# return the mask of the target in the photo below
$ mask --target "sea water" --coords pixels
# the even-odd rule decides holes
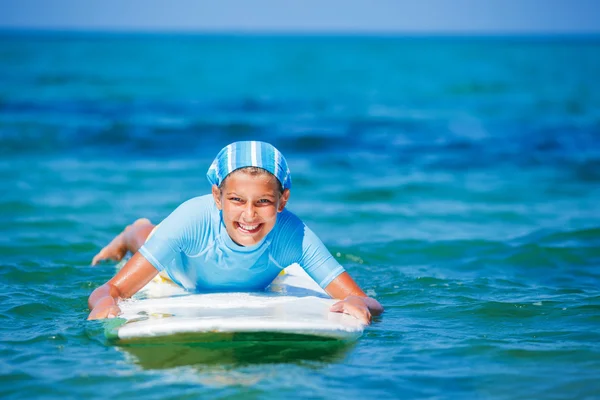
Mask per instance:
[[[413,37],[55,34],[3,32],[0,36],[0,390],[1,398],[285,398],[599,398],[600,392],[600,40],[596,37]],[[232,141],[249,139],[270,141],[286,155],[294,178],[289,208],[307,223],[368,294],[377,298],[385,308],[359,341],[348,346],[227,344],[220,348],[171,345],[148,348],[119,347],[105,341],[103,321],[86,322],[88,294],[114,274],[114,264],[88,265],[97,251],[137,217],[160,221],[184,200],[210,192],[205,173],[218,150]]]

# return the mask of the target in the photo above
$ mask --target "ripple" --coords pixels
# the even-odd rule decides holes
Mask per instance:
[[[23,317],[44,317],[50,314],[55,314],[61,311],[57,308],[44,303],[36,302],[31,303],[18,305],[18,306],[11,307],[4,311],[4,313],[12,317],[18,318]]]
[[[19,284],[32,285],[48,283],[55,286],[63,280],[72,278],[78,273],[78,269],[71,266],[54,266],[50,267],[44,266],[38,262],[32,260],[28,260],[22,262],[15,266],[6,269],[1,275],[5,282]],[[35,257],[43,258],[43,256],[38,255]],[[19,251],[14,254],[21,254]],[[64,253],[59,254],[64,255]]]
[[[28,214],[38,210],[38,208],[29,201],[2,201],[0,204],[0,212],[5,215],[24,214]]]

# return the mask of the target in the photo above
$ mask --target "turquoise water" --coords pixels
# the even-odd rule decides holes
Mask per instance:
[[[157,36],[5,34],[0,35],[0,390],[1,398],[377,398],[600,398],[600,40],[596,38],[387,38],[367,37]],[[286,154],[295,180],[289,208],[300,215],[369,294],[377,297],[387,310],[350,346],[316,344],[287,346],[240,343],[217,347],[172,345],[144,348],[114,346],[105,340],[102,322],[86,322],[88,294],[114,274],[114,265],[88,266],[93,255],[127,224],[144,215],[158,222],[182,201],[210,190],[204,175],[217,150],[235,139],[269,140]]]

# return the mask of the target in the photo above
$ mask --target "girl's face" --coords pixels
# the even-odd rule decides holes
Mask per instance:
[[[289,197],[289,192],[287,188],[281,195],[276,178],[268,173],[255,175],[240,171],[229,174],[221,191],[215,184],[212,188],[212,193],[218,209],[222,211],[223,218],[228,234],[235,243],[242,246],[251,246],[260,242],[274,227],[277,219],[277,213],[283,211]]]

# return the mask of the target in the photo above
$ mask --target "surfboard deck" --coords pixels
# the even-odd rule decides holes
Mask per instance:
[[[329,312],[329,308],[335,303],[297,264],[285,269],[285,273],[277,277],[265,292],[214,293],[191,294],[171,282],[159,278],[152,281],[131,299],[124,300],[119,303],[122,313],[117,320],[107,323],[105,332],[107,339],[124,344],[132,343],[190,343],[251,342],[353,341],[362,335],[365,326],[356,319],[346,314]]]

